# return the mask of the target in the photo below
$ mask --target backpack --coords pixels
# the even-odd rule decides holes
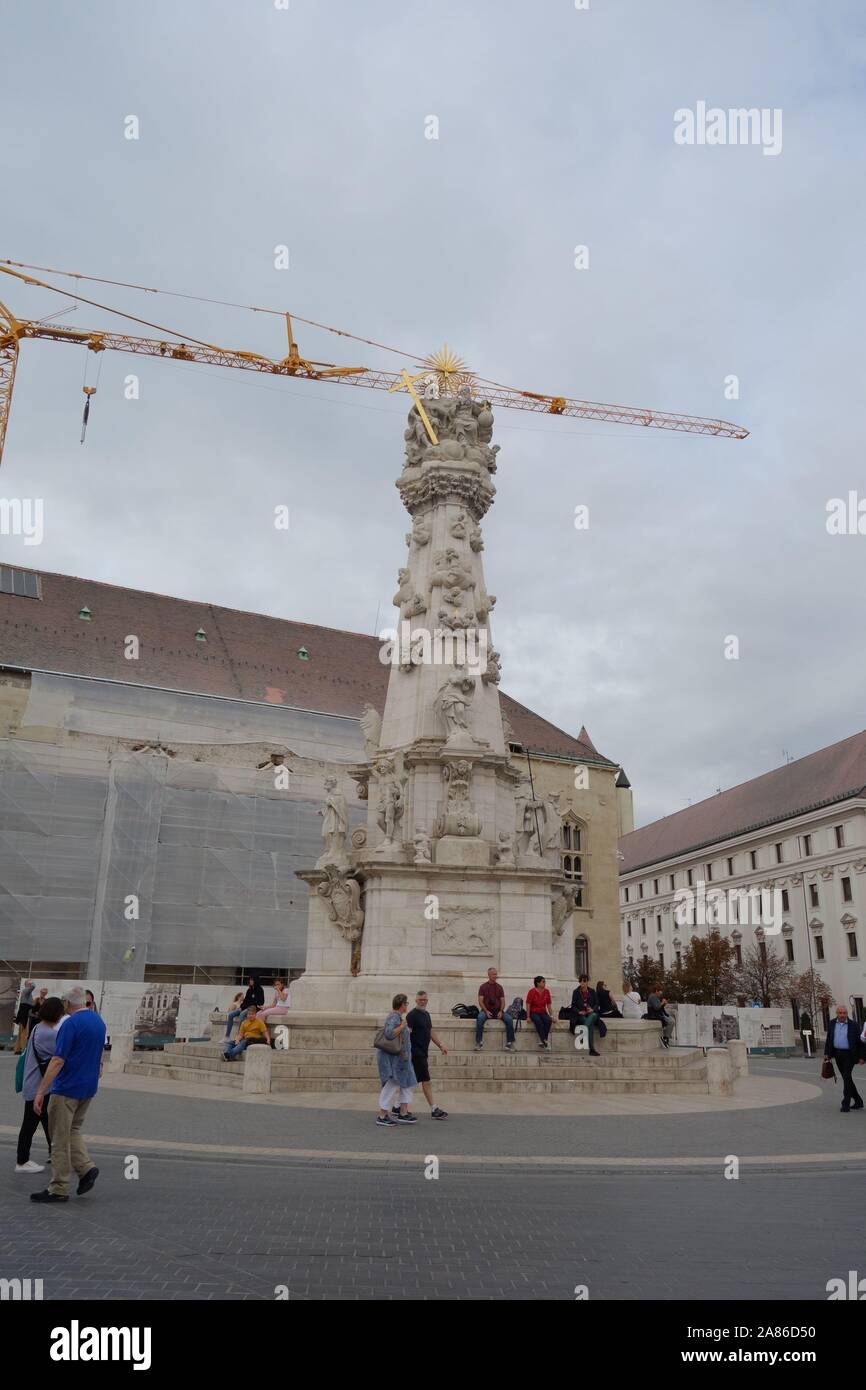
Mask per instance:
[[[479,1011],[478,1007],[474,1005],[456,1004],[451,1011],[453,1017],[464,1019],[474,1019],[478,1017]]]
[[[518,1028],[521,1020],[526,1020],[528,1017],[524,1004],[523,998],[518,996],[512,1002],[505,1011],[511,1016]]]

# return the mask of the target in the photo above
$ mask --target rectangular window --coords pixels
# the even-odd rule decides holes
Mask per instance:
[[[789,910],[789,893],[787,889],[781,889],[781,899],[783,911],[788,912]]]
[[[818,885],[812,882],[809,886],[809,897],[811,907],[816,908],[819,906],[819,894]]]
[[[727,862],[727,868],[728,876],[734,876],[734,860],[732,857],[728,857]]]
[[[753,870],[758,868],[757,859],[757,851],[753,850],[750,853],[750,865]]]
[[[632,935],[632,923],[628,921],[627,926],[627,936],[630,938]]]
[[[663,950],[659,949],[658,955],[658,959],[661,969],[664,969],[664,957]]]
[[[785,943],[786,957],[789,962],[794,962],[794,945],[792,940],[786,938]]]
[[[814,939],[816,951],[816,958],[819,960],[825,960],[823,938],[817,935]]]
[[[680,950],[677,950],[675,954],[676,963],[677,967],[681,966],[682,960],[682,954]]]
[[[662,931],[662,919],[661,915],[657,915],[656,920],[657,930],[660,935]]]
[[[858,954],[856,934],[853,932],[846,932],[848,948],[848,954],[850,959],[856,959]]]
[[[806,857],[811,856],[812,852],[812,839],[811,835],[805,835],[802,837],[803,855]]]
[[[0,565],[0,592],[11,595],[40,599],[39,577],[34,573],[6,566]]]
[[[642,881],[639,885],[639,898],[643,899],[644,893],[644,886]]]
[[[734,953],[737,967],[742,968],[742,948],[740,944],[734,944]]]
[[[851,902],[853,897],[850,877],[843,877],[841,881],[843,901],[847,902]]]
[[[629,899],[629,887],[630,886],[626,885],[624,891],[625,898],[625,902],[628,903]]]
[[[657,877],[654,881],[654,895],[657,896],[659,895],[659,880]]]
[[[707,882],[712,881],[713,875],[713,867],[711,863],[707,863],[705,866],[706,874],[706,878]]]
[[[687,873],[687,882],[688,886],[693,886],[693,870],[688,868]]]
[[[844,830],[844,825],[839,825],[835,827],[835,842],[837,848],[843,848],[845,843]]]
[[[640,920],[641,926],[641,934],[645,936],[646,928],[646,919],[642,917]]]
[[[776,843],[775,846],[776,863],[780,864],[784,861],[783,850],[783,843]]]
[[[767,959],[767,947],[765,942],[761,941],[759,944],[759,952],[762,962],[766,963]]]
[[[675,874],[669,874],[669,887],[672,892],[675,888]]]

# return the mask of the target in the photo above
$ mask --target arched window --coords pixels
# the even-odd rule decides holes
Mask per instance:
[[[589,945],[588,938],[584,935],[578,935],[575,940],[575,975],[579,978],[581,975],[590,973],[589,966]]]
[[[561,859],[563,876],[574,887],[576,907],[586,907],[586,858],[587,850],[585,826],[569,813],[563,820],[561,831]]]

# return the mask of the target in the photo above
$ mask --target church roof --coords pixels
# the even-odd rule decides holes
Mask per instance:
[[[711,797],[623,836],[619,843],[621,855],[620,870],[621,875],[824,807],[866,793],[866,730]]]
[[[377,637],[141,591],[72,576],[33,571],[39,574],[41,599],[0,593],[0,665],[106,679],[196,693],[280,704],[357,718],[367,700],[382,711],[390,669],[379,660],[380,642]],[[531,753],[607,763],[588,739],[570,735],[503,693],[502,712],[513,728],[515,740]],[[131,661],[124,656],[124,641],[131,634],[139,639],[139,658]],[[78,617],[84,607],[91,611],[89,622]],[[206,640],[195,640],[200,629]]]

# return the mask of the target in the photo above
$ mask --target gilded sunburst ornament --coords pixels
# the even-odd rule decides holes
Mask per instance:
[[[435,376],[441,394],[455,394],[461,385],[472,385],[474,379],[473,374],[467,367],[464,361],[450,350],[446,342],[441,349],[425,358],[423,364],[425,371]]]

